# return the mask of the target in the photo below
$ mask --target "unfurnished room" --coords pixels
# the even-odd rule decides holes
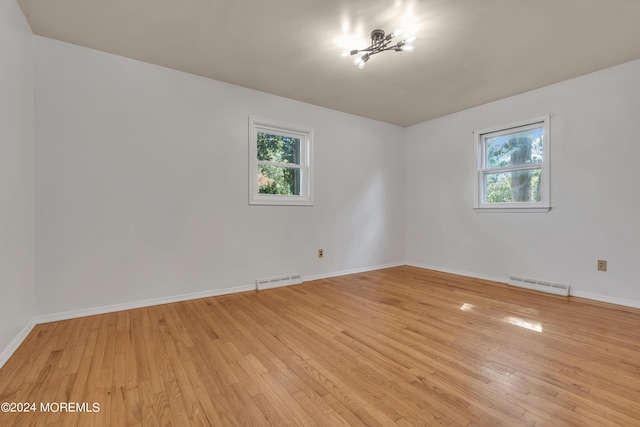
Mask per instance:
[[[633,0],[434,0],[302,1],[0,0],[0,426],[507,426],[640,426],[640,177],[637,172],[640,155],[640,2]]]

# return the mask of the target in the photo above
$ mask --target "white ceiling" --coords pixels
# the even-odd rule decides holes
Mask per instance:
[[[608,67],[640,58],[640,0],[630,0],[248,0],[17,0],[36,34],[302,101],[402,126],[407,126]],[[385,52],[371,58],[364,69],[358,70],[349,59],[340,58],[339,53],[346,48],[362,48],[370,43],[369,32],[377,27],[390,32],[401,26],[414,30],[418,38],[415,53]],[[342,45],[350,36],[353,44]]]

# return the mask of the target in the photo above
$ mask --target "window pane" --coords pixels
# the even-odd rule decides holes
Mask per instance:
[[[485,203],[500,203],[523,202],[538,202],[541,200],[540,195],[540,169],[518,171],[499,173],[490,173],[485,175]]]
[[[276,166],[258,165],[258,190],[259,194],[299,195],[300,195],[300,169],[296,168],[280,167]]]
[[[543,127],[492,137],[485,138],[486,154],[486,168],[492,168],[524,164],[541,163],[543,160]]]
[[[258,160],[280,163],[287,163],[300,164],[300,139],[291,137],[258,132],[257,135],[257,156]]]

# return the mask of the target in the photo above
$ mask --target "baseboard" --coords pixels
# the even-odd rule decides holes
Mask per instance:
[[[397,267],[407,265],[405,262],[395,262],[397,263],[392,263],[361,268],[356,269],[344,270],[336,272],[328,273],[324,274],[316,275],[305,276],[302,278],[304,282],[309,281],[325,279],[347,275],[379,270],[387,268]]]
[[[506,284],[508,284],[508,278],[486,275],[465,271],[454,269],[435,266],[411,262],[407,262],[406,265],[414,267],[437,271],[447,273],[468,277],[491,281]]]
[[[127,310],[190,300],[230,294],[249,291],[254,291],[256,288],[255,284],[240,286],[214,290],[179,295],[131,302],[71,311],[37,316],[34,321],[38,324],[89,316]]]
[[[570,289],[570,297],[574,297],[586,299],[594,301],[608,303],[625,307],[637,308],[640,309],[640,301],[629,300],[620,298],[585,292],[579,291],[572,286]],[[407,262],[406,265],[414,267],[448,273],[485,280],[501,283],[508,284],[509,279],[495,276],[484,275],[465,271],[417,263]]]
[[[32,319],[22,330],[0,354],[0,368],[2,368],[26,338],[36,325],[35,319]]]
[[[633,308],[640,309],[640,301],[629,300],[615,297],[611,297],[603,295],[590,293],[587,292],[575,291],[572,287],[570,295],[575,297],[587,299],[621,306]]]

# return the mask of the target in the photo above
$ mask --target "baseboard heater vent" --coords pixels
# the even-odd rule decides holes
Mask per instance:
[[[567,285],[557,284],[531,279],[518,277],[514,276],[510,276],[509,285],[543,292],[564,296],[568,296],[570,292],[570,287]]]
[[[288,275],[279,277],[265,278],[256,280],[256,290],[262,290],[279,287],[299,284],[302,282],[300,274],[292,274]]]

